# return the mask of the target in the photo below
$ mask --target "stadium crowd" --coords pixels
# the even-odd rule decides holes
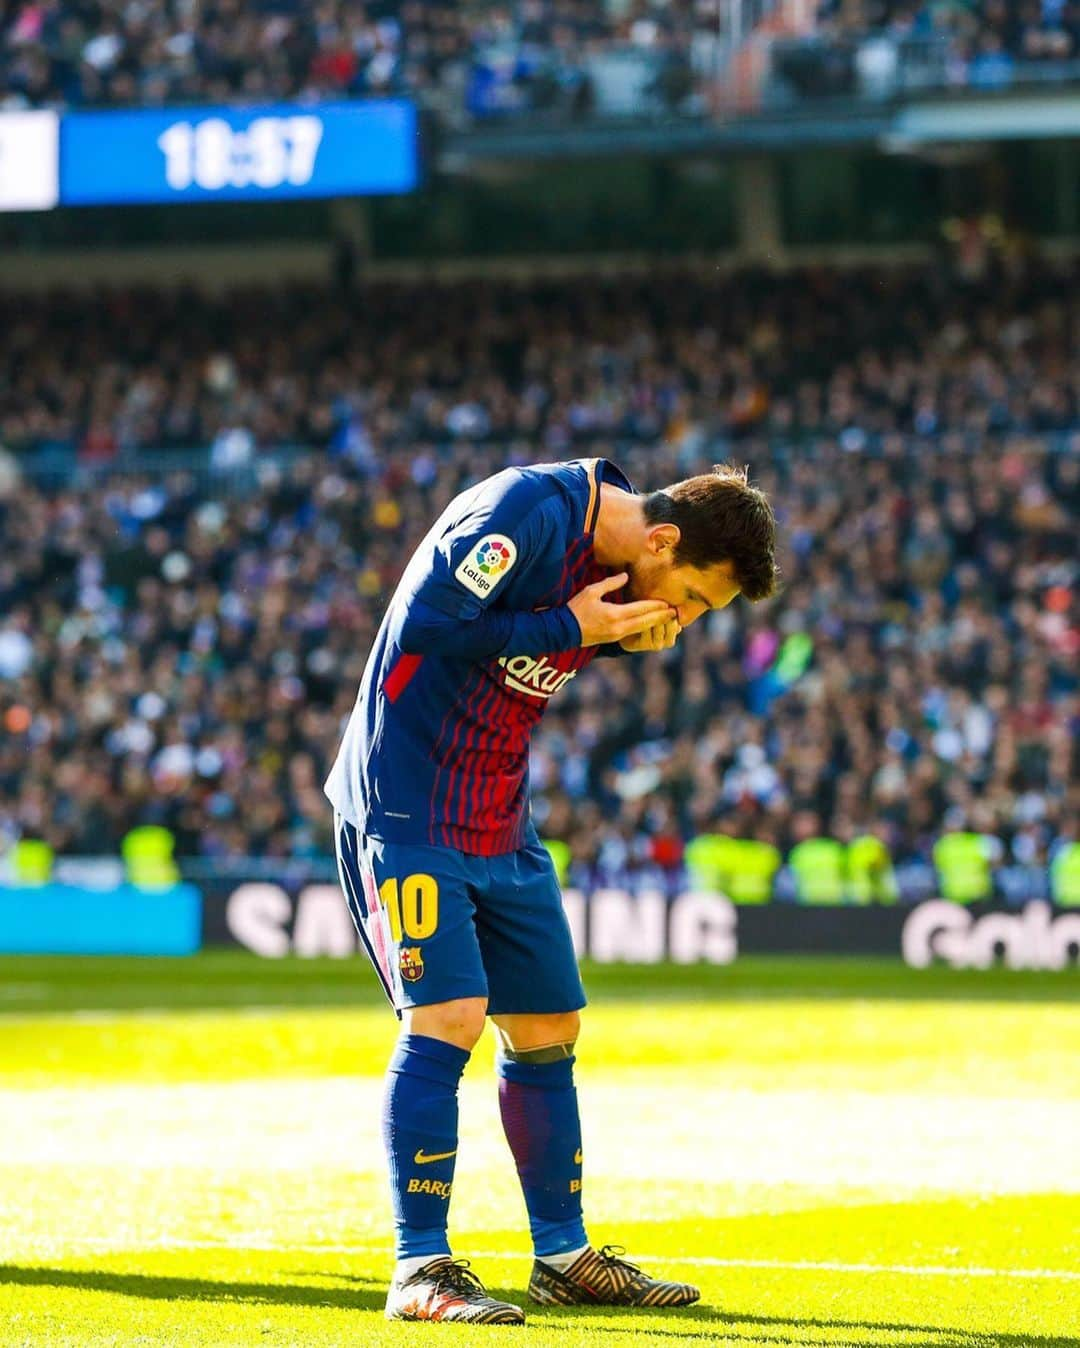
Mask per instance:
[[[787,847],[821,831],[843,840],[877,828],[897,860],[926,858],[941,828],[986,832],[1019,864],[1044,865],[1056,841],[1076,836],[1080,799],[1076,519],[1080,506],[1080,431],[1076,285],[1049,271],[980,286],[938,289],[926,274],[600,282],[520,287],[486,282],[421,305],[407,288],[377,288],[352,302],[288,290],[216,303],[192,295],[109,295],[87,309],[63,298],[6,314],[0,513],[0,837],[42,836],[64,853],[111,852],[134,823],[162,822],[176,834],[179,855],[288,857],[326,853],[331,817],[320,790],[386,600],[413,546],[453,491],[504,464],[593,452],[613,456],[643,489],[686,475],[723,456],[746,462],[779,511],[784,591],[767,605],[735,605],[700,622],[664,657],[598,661],[554,700],[535,740],[532,774],[536,821],[547,836],[569,841],[578,873],[609,880],[638,865],[675,876],[687,838],[715,829]],[[214,445],[208,470],[115,475],[95,461],[118,447],[161,443]],[[33,485],[33,445],[77,445],[81,476]],[[299,440],[315,451],[290,458],[265,448]]]
[[[55,106],[97,107],[407,95],[453,120],[505,116],[537,110],[583,115],[599,104],[604,111],[701,113],[715,102],[714,82],[722,81],[729,9],[718,0],[638,0],[618,5],[589,0],[513,0],[509,3],[453,3],[449,0],[265,0],[253,5],[237,0],[3,0],[0,4],[0,107]],[[953,84],[1008,84],[1017,62],[1068,62],[1080,56],[1080,6],[1076,0],[986,0],[982,3],[907,3],[901,0],[825,0],[800,52],[784,58],[788,83],[806,95],[855,91],[841,53],[868,38],[884,42],[936,41],[946,62],[940,77]],[[752,26],[752,6],[742,24]]]
[[[554,103],[563,93],[582,107],[589,97],[584,62],[588,53],[611,46],[677,58],[686,69],[694,38],[715,37],[719,0],[642,0],[615,8],[590,0],[522,0],[508,4],[460,4],[445,0],[266,0],[253,5],[236,0],[149,0],[145,3],[115,0],[8,0],[0,6],[3,60],[0,64],[0,105],[114,106],[323,98],[406,94],[447,110],[465,102],[480,115]]]
[[[824,42],[844,42],[877,34],[898,41],[943,39],[948,45],[948,75],[950,82],[984,86],[1010,83],[1017,63],[1070,62],[1080,58],[1080,5],[1074,0],[986,0],[973,4],[958,0],[912,2],[908,0],[824,0],[818,9],[817,37]]]
[[[0,295],[0,442],[16,453],[40,450],[98,460],[138,448],[213,445],[220,461],[238,461],[271,447],[309,445],[358,458],[397,446],[528,439],[554,457],[610,438],[678,443],[689,449],[719,437],[837,435],[848,449],[893,431],[916,434],[1060,431],[1080,425],[1079,281],[1074,267],[1008,263],[958,285],[933,270],[740,274],[736,285],[720,271],[671,271],[645,276],[534,282],[460,281],[418,303],[415,285],[372,283],[360,295],[306,286],[240,291],[216,299],[188,290],[103,291],[89,306],[83,294]]]

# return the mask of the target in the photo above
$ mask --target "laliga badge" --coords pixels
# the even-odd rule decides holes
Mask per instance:
[[[508,536],[500,534],[489,534],[467,553],[454,573],[455,578],[462,586],[481,598],[486,598],[494,589],[506,573],[514,566],[517,556],[516,544]]]
[[[419,947],[402,947],[399,956],[399,967],[401,976],[405,981],[414,982],[422,978],[424,971],[424,965]]]

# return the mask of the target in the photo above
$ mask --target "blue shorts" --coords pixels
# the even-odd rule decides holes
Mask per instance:
[[[551,1014],[581,1009],[586,1001],[552,860],[535,835],[520,850],[494,857],[476,856],[445,847],[391,843],[358,834],[357,828],[336,813],[335,832],[340,880],[358,933],[395,1010],[471,997],[487,997],[489,1014]]]

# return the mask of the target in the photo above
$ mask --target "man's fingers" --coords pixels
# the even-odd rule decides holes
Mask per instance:
[[[640,600],[625,603],[617,606],[616,611],[621,618],[646,619],[645,625],[634,630],[644,630],[644,626],[654,626],[661,622],[669,621],[672,617],[673,611],[670,605],[661,600]]]
[[[616,631],[618,637],[633,635],[642,635],[651,631],[654,625],[652,619],[648,617],[640,617],[635,619],[631,618],[617,620]]]
[[[629,578],[627,573],[623,571],[602,579],[594,583],[590,588],[597,594],[602,596],[623,587]]]
[[[659,651],[673,647],[681,630],[678,620],[673,618],[654,627],[650,633],[652,649]]]
[[[681,629],[676,619],[671,619],[653,629],[652,640],[653,649],[658,650],[668,649],[674,646],[678,635]]]
[[[629,578],[625,570],[588,586],[570,601],[569,606],[580,626],[583,647],[639,635],[651,629],[661,627],[675,617],[675,611],[671,605],[660,599],[632,600],[626,603],[604,602],[604,596],[622,587]]]
[[[624,648],[638,652],[660,651],[673,647],[682,629],[676,617],[660,623],[654,623],[635,631],[633,627],[612,638],[624,642]]]
[[[653,630],[657,626],[655,613],[651,611],[636,614],[624,612],[635,607],[631,605],[620,606],[619,615],[615,620],[615,634],[617,638],[641,634]]]

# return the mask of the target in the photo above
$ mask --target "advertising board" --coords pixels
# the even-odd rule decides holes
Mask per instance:
[[[0,888],[0,954],[149,955],[187,956],[195,953],[202,945],[202,896],[194,886],[182,883],[160,891],[143,891],[126,884],[105,891],[54,883],[41,886]]]
[[[562,897],[577,956],[602,964],[730,964],[740,955],[839,955],[902,958],[910,967],[988,968],[999,963],[1009,968],[1053,971],[1080,970],[1080,912],[1033,900],[1017,912],[965,906],[934,899],[911,906],[804,906],[786,903],[738,906],[719,894],[687,892],[670,899],[658,891],[600,888],[588,895],[571,888]],[[0,953],[191,954],[206,946],[240,946],[264,958],[352,957],[359,950],[355,929],[337,882],[300,875],[286,882],[239,878],[175,886],[167,891],[141,891],[127,885],[105,889],[55,883],[33,888],[0,888]]]
[[[1054,970],[1080,967],[1080,914],[1034,901],[1018,912],[971,909],[937,899],[911,906],[811,907],[785,903],[739,907],[717,894],[683,893],[670,901],[658,892],[600,889],[588,896],[571,888],[564,893],[564,905],[578,956],[602,963],[731,963],[741,954],[827,954],[902,957],[913,968],[941,964],[957,968],[984,968],[999,962],[1011,968]],[[267,957],[351,956],[358,948],[354,928],[336,882],[288,885],[257,880],[207,892],[203,934],[207,944],[238,944]]]

